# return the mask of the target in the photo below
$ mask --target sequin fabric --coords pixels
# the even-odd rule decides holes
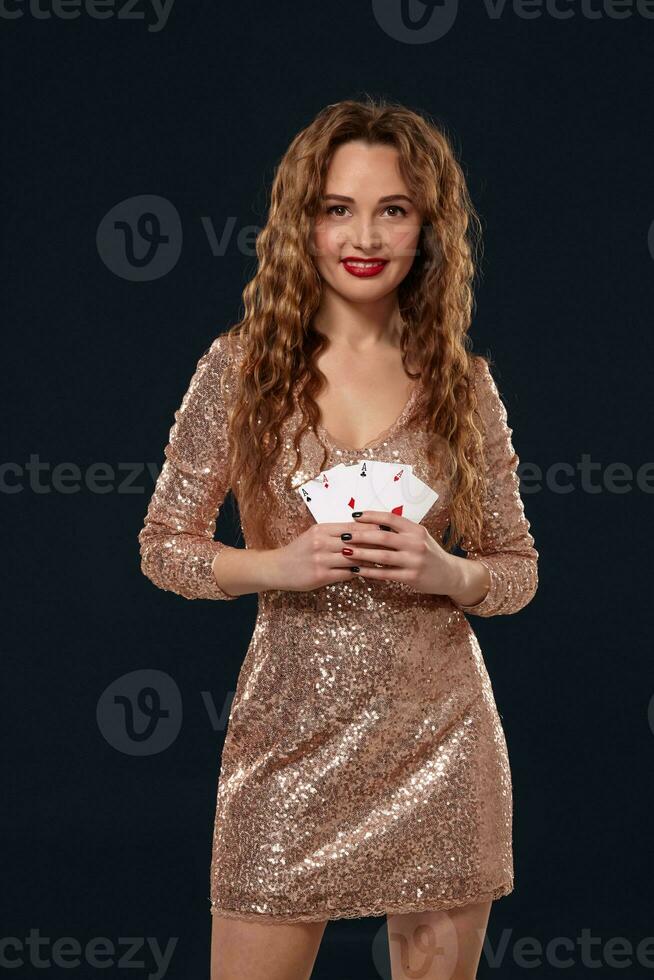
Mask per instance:
[[[488,480],[482,539],[465,542],[467,559],[481,561],[490,569],[491,588],[479,604],[465,607],[442,595],[421,594],[402,583],[353,579],[305,593],[270,590],[259,593],[256,621],[232,702],[219,773],[208,899],[212,913],[253,920],[308,921],[449,908],[509,894],[514,886],[512,843],[512,785],[506,741],[480,645],[466,614],[486,617],[517,612],[531,600],[537,588],[537,553],[524,512],[506,411],[485,361],[475,358],[475,374]],[[217,586],[210,564],[224,546],[213,539],[217,514],[228,489],[225,464],[227,411],[234,370],[224,340],[219,336],[201,358],[171,429],[164,462],[139,537],[143,573],[158,586],[190,599],[234,599]],[[418,393],[384,435],[359,451],[328,441],[329,466],[365,459],[411,462],[418,477],[438,491],[439,498],[421,522],[441,542],[448,523],[448,487],[427,464]],[[283,427],[284,450],[272,478],[275,506],[269,516],[277,545],[282,546],[314,523],[300,496],[283,488],[294,461],[291,436],[300,421],[298,405]],[[294,488],[319,473],[325,429],[303,436],[301,466],[293,471]]]

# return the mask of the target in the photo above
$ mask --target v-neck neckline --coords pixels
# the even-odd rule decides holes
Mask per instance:
[[[329,449],[348,454],[357,454],[376,449],[382,443],[388,440],[405,421],[416,400],[420,387],[420,378],[414,384],[411,392],[401,412],[391,425],[363,446],[356,448],[342,444],[332,436],[321,422],[317,424],[316,431],[328,445]]]

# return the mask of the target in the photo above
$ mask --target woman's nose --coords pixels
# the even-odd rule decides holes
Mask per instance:
[[[354,222],[352,229],[352,243],[366,249],[377,247],[381,244],[382,240],[381,232],[374,220],[360,219]]]

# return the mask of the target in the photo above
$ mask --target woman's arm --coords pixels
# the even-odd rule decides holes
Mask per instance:
[[[480,603],[487,595],[490,589],[491,579],[489,569],[480,561],[471,561],[452,556],[455,562],[453,573],[454,584],[450,590],[449,595],[457,605],[472,608]]]
[[[243,549],[234,549],[213,538],[220,508],[228,491],[227,452],[227,432],[228,410],[225,393],[229,393],[231,374],[227,342],[219,335],[201,357],[175,417],[164,452],[165,460],[148,507],[143,526],[138,536],[142,571],[158,588],[172,591],[188,599],[233,599],[237,596],[226,591],[218,584],[216,574],[220,575],[220,560],[223,555],[234,553],[233,567],[239,566],[239,594],[256,590],[261,584],[263,567],[256,554]],[[224,373],[225,389],[221,391],[221,378]],[[248,573],[254,588],[248,588]]]
[[[451,597],[455,604],[465,612],[487,617],[495,615],[515,613],[528,604],[535,594],[538,584],[538,555],[519,491],[518,458],[511,441],[512,430],[507,423],[507,413],[485,359],[477,357],[476,388],[482,428],[487,482],[487,493],[483,504],[484,518],[481,540],[464,539],[462,546],[467,558],[461,560],[461,584]],[[482,600],[470,605],[458,600],[467,599],[469,595],[483,595]],[[466,569],[465,562],[474,562],[484,566],[487,571]]]

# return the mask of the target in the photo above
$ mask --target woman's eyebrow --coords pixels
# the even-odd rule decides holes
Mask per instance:
[[[401,193],[399,194],[389,195],[379,198],[378,203],[382,203],[394,200],[402,199],[408,201],[409,203],[413,203],[410,197]],[[324,199],[331,198],[340,200],[349,203],[354,203],[354,198],[334,193],[329,193],[322,196]]]

